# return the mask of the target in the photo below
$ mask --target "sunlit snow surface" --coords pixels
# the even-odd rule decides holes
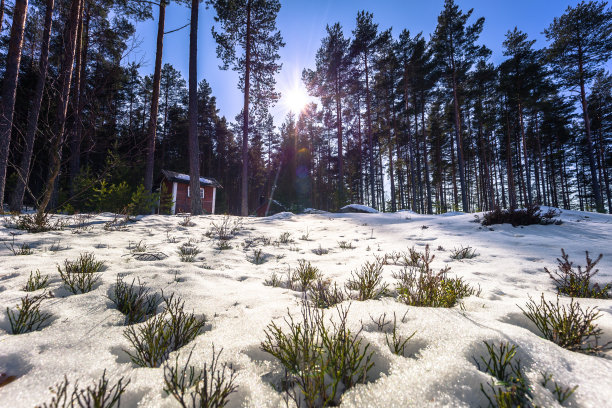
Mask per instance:
[[[612,407],[612,351],[602,358],[567,351],[539,337],[533,325],[520,313],[530,296],[537,300],[542,292],[552,301],[556,292],[543,267],[554,267],[563,247],[575,263],[583,266],[585,249],[595,256],[603,252],[598,282],[612,281],[612,216],[570,211],[562,212],[563,225],[516,227],[498,224],[490,229],[473,222],[474,215],[430,216],[401,212],[393,214],[327,214],[293,215],[287,212],[267,218],[246,218],[230,250],[218,251],[212,239],[203,236],[213,221],[219,222],[223,216],[193,217],[194,227],[179,227],[179,216],[145,216],[124,231],[106,232],[102,226],[114,216],[105,213],[88,220],[89,230],[77,234],[71,229],[32,235],[0,226],[0,239],[10,241],[15,232],[15,244],[29,243],[35,254],[15,257],[4,245],[0,246],[0,372],[19,377],[15,381],[0,388],[0,407],[30,407],[51,400],[48,388],[63,379],[64,374],[84,387],[100,377],[105,368],[113,381],[124,375],[132,381],[122,399],[122,407],[176,407],[174,400],[163,393],[163,368],[136,368],[123,350],[131,347],[123,335],[123,318],[107,297],[119,274],[139,279],[153,290],[174,293],[185,300],[186,308],[209,319],[205,332],[178,353],[185,357],[194,346],[192,362],[202,363],[210,360],[212,345],[223,349],[222,360],[232,363],[238,371],[238,392],[231,395],[230,407],[284,407],[283,396],[274,389],[270,379],[278,377],[281,367],[259,347],[266,327],[274,318],[280,322],[288,310],[299,320],[301,293],[262,284],[274,272],[282,276],[302,258],[311,261],[327,277],[341,284],[364,262],[384,253],[429,245],[436,256],[434,267],[452,266],[451,272],[482,288],[481,296],[464,299],[463,306],[450,309],[408,307],[388,297],[380,301],[352,302],[348,321],[355,330],[364,325],[363,337],[372,344],[375,364],[368,384],[356,386],[342,396],[342,407],[487,406],[479,385],[490,380],[473,362],[486,352],[483,342],[511,341],[519,346],[518,354],[538,402],[543,406],[559,406],[551,393],[540,385],[541,372],[548,372],[561,386],[580,386],[565,406]],[[13,308],[26,293],[22,289],[31,270],[51,275],[50,289],[56,296],[43,302],[42,309],[54,315],[51,324],[43,330],[20,335],[10,335],[5,308]],[[88,294],[72,295],[63,289],[56,267],[66,259],[74,260],[83,252],[92,252],[108,265],[98,286]],[[390,317],[396,312],[401,336],[417,333],[408,344],[408,358],[392,354],[372,320],[385,313]],[[275,240],[284,232],[290,232],[294,243],[257,247],[270,256],[268,262],[258,266],[247,261],[254,248],[244,249],[244,241],[266,235]],[[604,333],[601,343],[612,340],[612,300],[579,299],[582,307],[598,306],[602,315],[598,322]],[[169,256],[162,261],[139,261],[130,256],[129,246],[142,241],[150,251],[160,251]],[[189,239],[196,240],[202,252],[195,263],[181,263],[176,249]],[[469,245],[480,254],[472,260],[455,261],[450,258],[450,250]],[[385,281],[393,285],[392,272],[400,267],[385,266]],[[355,249],[339,249],[339,241],[351,241]],[[312,252],[320,246],[330,252],[320,256]],[[51,245],[60,245],[62,251],[50,252]],[[299,240],[307,233],[309,240]],[[405,315],[405,324],[398,320]]]

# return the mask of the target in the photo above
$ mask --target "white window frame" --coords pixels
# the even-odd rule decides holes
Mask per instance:
[[[201,199],[204,199],[205,195],[205,191],[204,187],[200,187]],[[190,198],[190,186],[188,186],[187,195],[188,198]]]

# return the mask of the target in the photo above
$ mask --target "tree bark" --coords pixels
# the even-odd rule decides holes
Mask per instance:
[[[189,63],[189,109],[188,113],[189,129],[189,151],[190,173],[191,207],[191,213],[194,215],[202,215],[202,205],[200,191],[200,156],[198,138],[198,106],[197,83],[197,43],[199,0],[192,0],[191,5],[190,40]]]
[[[0,3],[0,34],[3,30],[3,21],[5,5],[5,0],[1,0]]]
[[[10,207],[11,211],[21,211],[25,192],[29,178],[29,172],[37,129],[38,122],[48,70],[48,60],[53,11],[54,7],[54,0],[47,0],[43,35],[41,45],[39,65],[39,71],[31,107],[28,114],[25,141],[25,148],[19,165],[17,184],[12,196]]]
[[[158,111],[159,107],[159,99],[161,75],[165,16],[166,0],[160,0],[156,49],[156,54],[150,114],[147,133],[146,165],[145,167],[144,186],[146,191],[152,191],[154,166],[155,149]]]
[[[514,181],[513,169],[512,165],[511,136],[510,126],[509,121],[508,115],[506,113],[507,129],[506,158],[508,186],[508,191],[509,205],[512,209],[516,208],[516,191]]]
[[[377,208],[377,204],[375,192],[375,184],[374,161],[372,133],[371,108],[371,96],[369,86],[369,76],[368,59],[368,55],[367,50],[364,54],[364,62],[366,81],[366,107],[368,142],[369,170],[370,170],[370,182],[371,204],[373,208]]]
[[[75,57],[75,67],[73,95],[71,102],[74,115],[74,123],[70,133],[70,158],[69,173],[70,195],[73,196],[75,188],[75,181],[80,169],[80,160],[81,134],[78,130],[81,120],[80,113],[81,83],[81,75],[83,71],[82,66],[84,64],[83,55],[84,48],[83,41],[83,13],[81,12],[77,34]]]
[[[15,5],[10,35],[5,74],[2,89],[2,101],[0,113],[0,213],[3,209],[4,197],[9,151],[13,122],[13,118],[16,94],[23,43],[25,23],[27,14],[28,0],[15,0]]]
[[[338,169],[339,173],[338,184],[338,192],[339,204],[340,206],[344,205],[344,177],[343,154],[343,131],[342,116],[341,97],[340,75],[339,68],[337,68],[335,78],[336,89],[335,89],[337,129],[338,155]]]
[[[431,187],[429,164],[429,160],[428,156],[426,136],[425,121],[425,98],[422,94],[421,99],[421,103],[422,107],[421,112],[421,121],[423,144],[423,149],[424,165],[425,175],[424,173],[426,188],[427,214],[433,214]]]
[[[242,156],[241,200],[241,216],[248,216],[249,207],[248,202],[248,159],[249,153],[248,149],[249,143],[248,137],[249,117],[249,109],[251,57],[251,0],[247,0],[247,18],[245,54],[245,68],[244,91],[243,125]]]

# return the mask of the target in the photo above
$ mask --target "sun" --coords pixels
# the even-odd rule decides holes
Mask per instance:
[[[310,101],[311,98],[308,94],[303,84],[300,83],[286,90],[282,95],[283,103],[286,107],[289,110],[298,115],[306,106]]]

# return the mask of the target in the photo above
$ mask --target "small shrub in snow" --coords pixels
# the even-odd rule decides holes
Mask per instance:
[[[183,262],[195,262],[197,255],[201,252],[198,247],[191,243],[192,242],[187,242],[179,247],[177,252],[182,263]]]
[[[121,377],[118,382],[111,386],[106,376],[106,370],[104,370],[102,377],[98,382],[86,388],[78,388],[78,381],[75,382],[71,393],[67,392],[70,384],[66,376],[63,381],[50,389],[54,395],[49,403],[45,403],[38,408],[72,408],[76,407],[85,408],[107,408],[120,407],[121,396],[124,392],[131,380],[124,381],[124,377]]]
[[[213,345],[212,360],[208,366],[205,362],[201,369],[189,365],[193,350],[189,355],[184,365],[180,366],[178,360],[178,354],[173,366],[167,363],[164,364],[164,391],[171,396],[184,408],[219,408],[227,405],[229,396],[236,391],[237,387],[234,383],[236,376],[236,372],[231,365],[224,363],[219,365],[219,357],[222,351],[215,353]]]
[[[594,321],[601,316],[596,307],[583,309],[573,298],[568,306],[560,305],[558,295],[555,303],[545,300],[543,293],[539,304],[532,299],[526,306],[526,310],[520,308],[526,317],[535,324],[545,338],[568,350],[589,354],[597,354],[609,348],[610,342],[603,345],[598,345],[598,341],[602,331]]]
[[[186,216],[179,222],[179,226],[186,227],[190,227],[195,225],[196,224],[192,222],[191,217],[192,216]]]
[[[415,266],[420,266],[421,253],[413,247],[406,250],[408,251],[386,253],[381,257],[376,257],[378,261],[382,262],[386,265]]]
[[[319,247],[312,250],[313,253],[320,256],[323,255],[328,254],[329,252],[329,250],[321,247],[320,243],[319,246]]]
[[[247,256],[247,260],[251,263],[252,263],[256,265],[260,265],[266,262],[268,257],[261,249],[255,249],[252,254],[251,256]]]
[[[277,358],[284,367],[288,379],[284,382],[285,392],[297,405],[310,408],[339,405],[341,393],[357,384],[366,382],[368,372],[373,366],[372,358],[373,352],[369,351],[370,345],[362,340],[359,335],[361,330],[354,332],[347,327],[348,308],[337,308],[338,322],[330,321],[331,328],[326,327],[323,311],[313,307],[307,302],[302,303],[302,322],[296,322],[291,315],[285,318],[285,329],[272,322],[265,330],[266,339],[261,343],[262,350]]]
[[[348,296],[339,288],[335,282],[333,284],[327,280],[319,279],[309,288],[308,297],[315,307],[326,309],[326,308],[330,308],[348,299]]]
[[[378,299],[388,293],[388,285],[382,281],[383,263],[376,261],[372,262],[366,261],[364,265],[361,266],[360,270],[351,272],[351,277],[346,283],[346,289],[357,293],[354,297],[356,300],[363,301],[371,299]]]
[[[597,264],[602,258],[602,253],[594,260],[589,257],[589,252],[586,250],[586,266],[584,271],[581,266],[577,266],[577,271],[573,266],[573,262],[569,261],[569,256],[565,253],[564,249],[561,249],[562,256],[561,259],[557,258],[558,265],[557,270],[552,272],[547,268],[544,269],[556,285],[558,293],[573,297],[588,298],[606,298],[610,297],[609,292],[611,288],[611,284],[607,284],[602,288],[596,283],[591,283],[591,278],[600,271],[595,268]]]
[[[291,233],[287,232],[283,232],[279,237],[278,242],[281,244],[288,244],[294,242],[292,238],[291,240]]]
[[[146,252],[148,247],[146,243],[144,243],[142,239],[141,241],[140,241],[136,244],[132,245],[131,241],[128,246],[129,251],[134,254]]]
[[[298,266],[292,276],[292,280],[297,286],[301,291],[307,291],[311,286],[314,282],[321,278],[321,274],[320,270],[309,262],[302,259],[298,261]]]
[[[125,323],[128,324],[140,323],[156,313],[157,306],[160,301],[158,294],[149,294],[150,290],[139,281],[137,286],[134,279],[129,285],[123,281],[123,277],[118,276],[116,284],[113,289],[110,298],[121,313],[125,315]]]
[[[576,390],[579,386],[569,387],[564,387],[560,385],[556,381],[552,381],[552,385],[555,387],[550,391],[561,405],[571,397],[571,396]],[[541,384],[543,387],[547,387],[549,382],[552,380],[552,375],[545,372],[541,372],[542,378]]]
[[[106,222],[103,227],[104,230],[109,232],[114,231],[126,231],[128,223],[134,222],[134,220],[127,211],[125,208],[123,214],[115,214],[113,220]]]
[[[269,279],[264,280],[264,285],[268,286],[277,287],[281,287],[283,286],[283,282],[281,278],[274,272],[273,272]]]
[[[470,259],[474,258],[478,255],[475,250],[471,247],[469,246],[463,247],[462,245],[462,247],[454,249],[451,254],[450,257],[455,260]]]
[[[474,359],[479,369],[489,374],[495,378],[486,384],[490,390],[486,390],[482,384],[480,386],[481,391],[487,399],[490,407],[510,408],[513,407],[535,407],[533,401],[532,388],[527,384],[527,380],[522,371],[521,365],[519,360],[513,361],[516,355],[517,346],[509,343],[501,343],[496,346],[485,341],[488,353],[488,359],[482,356],[479,357],[484,366],[481,367],[480,362]]]
[[[90,253],[82,253],[76,261],[64,260],[64,268],[58,266],[58,271],[62,280],[69,291],[75,294],[88,292],[92,290],[93,286],[102,275],[98,273],[104,266],[104,262],[95,260],[95,256]]]
[[[228,250],[232,248],[228,241],[224,240],[219,240],[217,243],[217,249],[221,251],[224,250]]]
[[[437,307],[453,307],[460,298],[479,294],[480,290],[472,287],[460,278],[453,278],[447,277],[451,267],[446,267],[436,272],[432,270],[431,264],[436,255],[430,255],[429,246],[426,246],[424,253],[420,255],[420,260],[417,262],[418,266],[406,267],[401,271],[393,275],[397,282],[396,289],[399,300],[406,304],[414,306]]]
[[[23,289],[25,291],[30,292],[46,288],[48,284],[49,275],[42,276],[39,269],[35,273],[31,272],[27,281]]]
[[[52,252],[58,252],[60,251],[69,249],[69,247],[67,246],[63,247],[61,244],[61,240],[58,239],[58,240],[54,242],[49,246],[48,250]]]
[[[166,307],[163,312],[149,319],[140,325],[132,325],[125,329],[124,334],[136,351],[126,351],[136,365],[144,367],[158,367],[166,360],[171,352],[177,350],[192,341],[202,330],[206,322],[204,318],[199,319],[192,313],[185,313],[184,308],[184,302],[172,296],[164,299]]]
[[[26,296],[20,299],[21,304],[16,306],[16,311],[11,310],[7,307],[6,311],[11,328],[11,334],[22,334],[38,330],[44,327],[46,322],[51,318],[51,315],[40,311],[40,304],[46,296],[44,293],[41,295],[32,297]]]
[[[219,223],[212,222],[210,230],[206,234],[208,237],[216,239],[220,241],[227,241],[232,239],[242,228],[242,222],[241,218],[235,218],[232,222],[232,218],[227,214]]]
[[[544,213],[541,211],[539,206],[533,205],[523,209],[506,209],[504,210],[497,208],[489,212],[484,213],[481,223],[484,226],[488,226],[496,224],[502,224],[507,223],[511,224],[515,227],[519,226],[561,224],[561,221],[554,218],[560,215],[559,211],[551,208]]]
[[[397,327],[396,316],[394,312],[394,318],[391,333],[385,333],[385,339],[388,346],[393,353],[397,355],[404,356],[405,354],[405,348],[408,342],[416,333],[416,331],[412,333],[409,337],[404,337],[398,334]]]
[[[8,243],[4,242],[5,247],[9,249],[15,256],[20,256],[29,255],[33,254],[33,251],[30,245],[26,243],[22,243],[21,245],[15,245],[15,237],[13,233],[11,244],[6,244]]]
[[[338,243],[340,248],[344,250],[349,249],[353,249],[355,248],[352,243],[352,242],[343,241],[339,241]]]
[[[20,216],[15,220],[4,224],[8,227],[26,231],[32,233],[39,233],[54,230],[63,230],[64,224],[61,219],[58,219],[54,222],[52,222],[51,217],[48,213],[37,213],[33,214],[27,214]]]
[[[300,237],[300,240],[309,241],[310,241],[309,233],[309,229],[307,228],[305,233]]]

